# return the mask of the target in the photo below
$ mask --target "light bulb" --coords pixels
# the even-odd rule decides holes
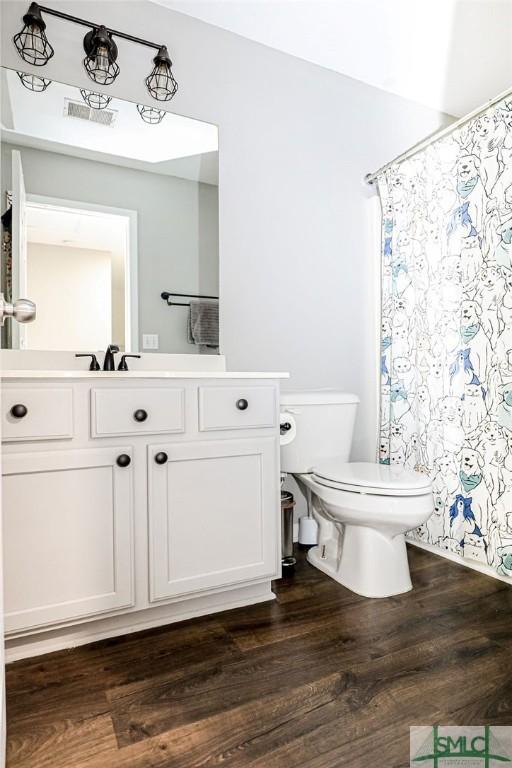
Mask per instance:
[[[96,53],[96,78],[97,82],[101,82],[100,77],[101,79],[103,72],[103,83],[108,74],[109,62],[109,57],[107,48],[103,46],[99,46]]]

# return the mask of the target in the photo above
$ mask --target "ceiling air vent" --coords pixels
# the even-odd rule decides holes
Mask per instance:
[[[74,101],[69,99],[65,99],[64,112],[64,116],[76,118],[84,120],[106,126],[110,126],[115,122],[117,115],[117,110],[105,108],[100,110],[91,108],[83,102]]]

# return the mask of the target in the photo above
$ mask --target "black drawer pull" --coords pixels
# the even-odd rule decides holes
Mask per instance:
[[[146,410],[142,409],[137,409],[134,413],[133,415],[134,419],[138,422],[143,422],[148,418],[148,414]]]
[[[242,411],[247,409],[248,407],[248,400],[244,398],[240,398],[242,399],[237,400],[236,405],[237,409],[238,409]]]
[[[157,464],[161,465],[166,464],[168,460],[168,456],[167,453],[163,452],[159,452],[155,455],[154,459]]]
[[[11,415],[15,418],[22,418],[27,415],[28,411],[27,407],[23,404],[16,404],[12,406],[10,411]]]
[[[117,457],[116,462],[119,467],[124,468],[130,465],[131,461],[131,457],[127,454],[122,454]]]

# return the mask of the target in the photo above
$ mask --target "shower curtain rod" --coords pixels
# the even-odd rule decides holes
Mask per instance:
[[[373,173],[368,173],[365,177],[365,181],[369,184],[373,185],[379,176],[390,167],[395,164],[410,158],[434,142],[442,138],[465,124],[505,98],[512,95],[512,88],[510,88],[500,94],[448,126],[434,132],[392,160],[385,164]]]

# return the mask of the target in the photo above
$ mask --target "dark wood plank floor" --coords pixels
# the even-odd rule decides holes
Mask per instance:
[[[302,556],[294,578],[276,583],[277,601],[15,663],[7,668],[8,768],[236,768],[367,768],[396,768],[409,765],[409,726],[436,724],[512,724],[512,589],[503,583],[416,549],[409,550],[414,590],[406,595],[382,600],[367,600],[350,592],[309,566]]]

